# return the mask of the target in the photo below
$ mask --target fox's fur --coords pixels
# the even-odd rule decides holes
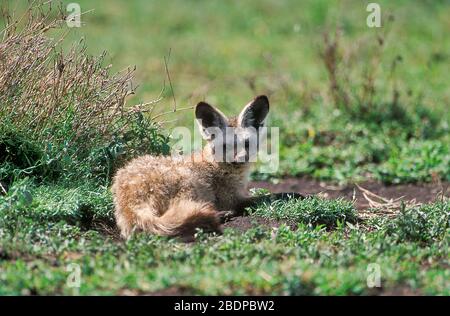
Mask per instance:
[[[203,137],[208,141],[202,151],[182,158],[160,157],[147,155],[135,159],[126,166],[118,171],[114,178],[112,190],[114,196],[115,212],[116,221],[123,237],[128,238],[136,229],[159,235],[169,236],[192,235],[196,228],[221,232],[220,221],[224,214],[236,213],[252,203],[252,199],[248,195],[246,186],[250,165],[249,161],[241,162],[229,162],[215,161],[213,138],[208,133],[208,127],[238,127],[243,128],[251,126],[257,129],[262,126],[269,110],[269,103],[266,96],[259,96],[249,103],[236,118],[228,119],[218,110],[208,104],[201,102],[197,105],[195,112]]]

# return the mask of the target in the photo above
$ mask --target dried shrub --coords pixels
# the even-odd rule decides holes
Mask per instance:
[[[47,165],[51,162],[62,162],[60,173],[72,168],[66,164],[87,160],[95,164],[94,169],[106,172],[100,162],[109,161],[107,168],[109,176],[118,157],[124,158],[128,153],[137,154],[144,152],[158,153],[167,151],[167,139],[159,134],[159,128],[143,115],[148,108],[126,106],[126,99],[134,93],[132,82],[134,69],[128,69],[111,75],[111,65],[105,65],[105,53],[98,57],[89,56],[86,52],[86,48],[81,41],[66,52],[62,49],[62,43],[69,30],[66,26],[66,18],[61,8],[52,7],[50,3],[39,2],[32,4],[21,18],[16,18],[7,10],[3,14],[6,25],[1,34],[0,47],[0,118],[2,134],[22,134],[21,138],[37,143],[41,152],[32,157],[41,157],[40,164]],[[9,143],[9,152],[21,149],[11,139],[3,137],[2,143]],[[47,171],[58,169],[54,163]],[[37,162],[33,160],[29,167],[36,166]],[[151,102],[146,105],[153,107],[157,102]],[[91,157],[94,151],[100,157]],[[3,157],[0,163],[5,163],[7,159]],[[50,35],[56,35],[53,39]],[[137,141],[134,137],[140,137]],[[23,164],[17,167],[23,168]]]

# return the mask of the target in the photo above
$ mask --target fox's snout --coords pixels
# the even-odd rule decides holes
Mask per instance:
[[[263,141],[263,136],[261,132],[252,127],[247,128],[235,127],[227,127],[223,136],[221,129],[217,129],[211,141],[209,141],[209,146],[210,146],[216,162],[229,162],[234,163],[255,162],[257,158],[257,155],[260,145]],[[265,129],[264,127],[259,129]]]

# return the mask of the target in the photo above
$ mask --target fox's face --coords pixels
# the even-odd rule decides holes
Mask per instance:
[[[256,161],[258,151],[266,132],[264,125],[265,120],[269,111],[269,102],[267,96],[259,96],[244,107],[240,114],[235,118],[228,119],[222,112],[205,102],[201,102],[196,106],[195,113],[203,138],[206,140],[210,150],[216,162],[224,162],[236,164]]]

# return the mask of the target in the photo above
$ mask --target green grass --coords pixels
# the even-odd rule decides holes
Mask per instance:
[[[276,211],[270,205],[262,206],[251,216],[263,216],[290,221],[290,226],[283,224],[275,230],[257,226],[241,234],[228,230],[221,236],[206,235],[198,232],[195,243],[186,244],[176,240],[140,234],[125,242],[115,239],[113,235],[106,234],[103,227],[92,223],[107,223],[112,220],[111,197],[106,188],[91,188],[82,185],[71,188],[60,186],[34,186],[29,182],[24,182],[12,188],[8,196],[0,198],[0,236],[1,240],[0,257],[0,294],[97,294],[150,293],[174,287],[191,294],[332,294],[337,295],[390,293],[404,288],[412,293],[450,295],[448,264],[448,238],[450,207],[449,200],[423,206],[418,209],[405,209],[394,222],[381,219],[368,223],[344,222],[353,218],[355,212],[350,203],[342,201],[324,201],[316,198],[302,201],[290,201]],[[371,288],[367,286],[369,264],[379,264],[382,288]],[[81,288],[77,290],[69,287],[67,281],[71,273],[67,268],[76,263],[81,269]],[[334,225],[334,229],[330,230],[314,222]],[[295,222],[297,228],[289,228]]]
[[[265,204],[260,206],[251,212],[252,215],[286,221],[295,224],[302,223],[310,225],[322,225],[332,227],[341,222],[354,222],[356,219],[356,211],[351,202],[341,199],[333,200],[329,200],[317,197],[308,197],[299,203],[296,199],[292,199],[285,201],[281,200],[272,202],[271,204]]]
[[[195,1],[102,1],[78,0],[83,11],[95,10],[82,16],[83,27],[71,31],[63,45],[67,48],[84,35],[88,53],[99,56],[105,49],[109,52],[102,66],[112,63],[112,72],[136,65],[137,93],[126,101],[129,106],[157,98],[166,79],[165,99],[155,108],[155,114],[173,109],[173,102],[164,67],[164,58],[171,49],[169,68],[178,108],[192,106],[204,99],[234,115],[256,94],[269,94],[271,105],[270,125],[280,128],[280,167],[276,174],[252,174],[254,178],[306,175],[318,179],[342,183],[372,179],[391,184],[450,180],[450,96],[448,67],[450,46],[449,27],[450,5],[445,1],[381,1],[383,29],[368,29],[365,23],[367,1]],[[144,294],[175,288],[190,294],[385,294],[402,292],[436,295],[450,295],[448,251],[450,204],[448,198],[413,208],[403,208],[397,217],[361,220],[351,202],[317,198],[260,205],[249,212],[256,224],[261,217],[281,223],[278,228],[255,227],[242,233],[227,229],[220,237],[198,232],[195,243],[186,244],[177,240],[139,234],[126,242],[118,239],[114,226],[112,199],[109,189],[112,172],[125,160],[142,153],[165,154],[169,153],[170,129],[175,126],[194,128],[192,110],[163,116],[161,120],[168,121],[162,129],[147,117],[136,115],[120,133],[99,133],[95,120],[84,139],[73,143],[72,112],[62,113],[60,122],[31,133],[30,126],[10,123],[6,114],[0,118],[0,184],[6,187],[6,194],[0,189],[0,294]],[[348,102],[330,92],[330,78],[321,56],[324,51],[322,33],[329,33],[332,38],[337,27],[341,30],[337,60],[339,93],[348,95]],[[81,286],[78,290],[68,286],[70,264],[78,264],[81,269]],[[381,288],[369,288],[366,282],[374,263],[380,268]],[[11,7],[25,8],[26,1],[9,1]],[[1,113],[11,113],[12,103],[0,105]],[[97,101],[106,96],[93,93],[89,97]],[[385,41],[379,46],[378,36]]]

